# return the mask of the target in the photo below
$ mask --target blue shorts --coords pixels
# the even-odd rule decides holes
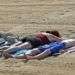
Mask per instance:
[[[60,52],[60,50],[65,49],[65,43],[59,43],[50,48],[51,55],[55,54]]]
[[[53,43],[47,44],[43,46],[39,47],[39,50],[42,52],[46,50],[49,50],[50,48],[50,53],[52,54],[59,53],[61,49],[64,49],[65,48],[65,44],[60,42],[55,42]]]

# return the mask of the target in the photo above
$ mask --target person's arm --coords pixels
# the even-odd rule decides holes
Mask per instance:
[[[30,60],[35,59],[39,59],[37,60],[43,59],[49,56],[50,54],[50,50],[45,50],[45,51],[37,55],[33,56],[27,56],[27,59]]]

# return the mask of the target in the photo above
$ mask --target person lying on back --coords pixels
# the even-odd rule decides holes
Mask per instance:
[[[66,39],[68,40],[63,40],[59,42],[55,42],[47,44],[44,45],[37,48],[32,49],[25,52],[25,50],[21,50],[16,52],[15,54],[11,54],[8,52],[3,56],[6,58],[10,58],[23,59],[29,60],[36,59],[43,59],[47,57],[51,56],[55,54],[61,53],[61,55],[64,50],[64,53],[68,51],[68,49],[75,46],[75,39]],[[21,55],[21,53],[22,53],[22,54]]]

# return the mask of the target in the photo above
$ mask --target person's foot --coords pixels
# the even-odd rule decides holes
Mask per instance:
[[[12,58],[12,56],[10,54],[6,53],[3,54],[4,58],[5,59]]]
[[[0,50],[0,57],[2,57],[3,51],[4,50]]]

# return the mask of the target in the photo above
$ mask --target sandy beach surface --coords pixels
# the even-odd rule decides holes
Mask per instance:
[[[57,30],[61,33],[61,35],[67,38],[75,38],[75,0],[0,0],[0,32],[8,33],[12,33],[21,37],[27,35],[35,33],[39,31],[48,30],[56,29]],[[75,53],[70,53],[72,54],[64,54],[57,57],[50,57],[43,60],[37,61],[39,60],[32,60],[28,62],[25,62],[21,60],[10,59],[6,60],[0,59],[0,75],[75,75]]]

